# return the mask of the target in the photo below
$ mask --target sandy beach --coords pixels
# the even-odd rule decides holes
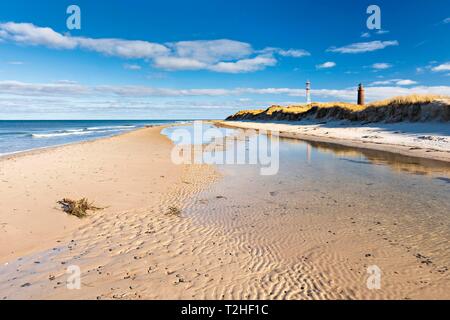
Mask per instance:
[[[97,1],[44,1],[0,0],[0,300],[17,315],[16,301],[32,302],[35,315],[40,300],[103,305],[116,314],[129,316],[139,308],[171,318],[285,318],[282,313],[302,315],[308,307],[315,316],[335,310],[320,307],[315,300],[329,301],[355,308],[353,301],[400,302],[412,313],[419,314],[402,300],[450,300],[450,1],[376,1],[266,1],[255,3],[247,1],[114,1],[106,7]],[[431,310],[418,306],[425,317]],[[56,311],[42,304],[45,313]]]
[[[82,290],[68,291],[64,282],[61,292],[42,291],[43,285],[35,283],[52,279],[47,289],[57,283],[59,277],[65,278],[67,260],[79,258],[84,271],[90,272],[94,265],[105,265],[105,259],[114,263],[114,276],[108,273],[108,283],[132,278],[132,271],[142,264],[135,260],[154,255],[145,244],[150,236],[153,250],[157,249],[169,252],[168,248],[180,246],[176,239],[189,232],[188,222],[166,215],[170,207],[179,207],[184,199],[218,177],[212,168],[199,165],[177,166],[171,162],[170,155],[172,144],[168,138],[160,134],[161,127],[142,129],[129,133],[109,138],[34,151],[1,158],[2,209],[0,219],[2,227],[0,235],[0,258],[3,264],[1,298],[65,298],[69,297],[95,299],[97,290],[87,292]],[[35,258],[36,253],[46,257],[42,264],[46,272],[33,272],[31,290],[17,290],[10,280],[6,281],[9,266],[31,259],[33,269],[42,265]],[[85,197],[104,209],[84,219],[79,219],[64,213],[56,202],[65,197],[79,198]],[[162,267],[158,271],[169,277],[175,270],[174,260],[165,261],[164,254],[155,254],[156,259],[174,271]],[[176,297],[178,293],[164,290],[154,292],[163,297]],[[48,257],[57,252],[59,261],[49,261]],[[195,241],[199,236],[189,235],[190,241]],[[95,282],[100,285],[102,280],[95,277]],[[145,271],[150,273],[151,267],[146,265]],[[89,252],[89,257],[80,259]],[[128,294],[121,294],[122,299]]]
[[[386,202],[385,208],[373,209],[371,202],[389,189],[395,195],[395,186],[380,187],[361,196],[367,198],[347,197],[354,191],[345,189],[353,184],[342,182],[342,190],[337,194],[332,182],[325,190],[321,182],[304,177],[305,185],[295,191],[288,185],[296,181],[290,177],[274,176],[276,183],[256,182],[248,170],[240,174],[223,172],[210,165],[174,165],[169,157],[173,144],[166,136],[160,134],[161,127],[153,127],[99,140],[52,148],[2,158],[0,178],[2,192],[1,233],[0,299],[383,299],[448,298],[449,281],[447,277],[445,229],[430,232],[424,227],[425,233],[439,244],[425,245],[421,234],[410,228],[411,221],[390,217],[387,213],[404,210],[395,198]],[[56,202],[64,197],[87,198],[104,209],[82,219],[69,216],[60,209]],[[382,290],[367,290],[365,269],[373,262],[381,265],[385,281]],[[68,267],[77,266],[81,272],[81,289],[68,290]],[[354,187],[360,190],[370,187],[362,181]],[[170,207],[180,209],[180,215],[170,215]],[[438,201],[428,204],[441,208]],[[410,232],[417,235],[403,237]]]
[[[2,207],[0,219],[2,230],[0,234],[0,261],[6,261],[32,251],[50,246],[64,236],[82,226],[90,223],[89,219],[81,219],[65,214],[56,202],[64,198],[87,198],[105,209],[97,214],[107,215],[117,212],[151,206],[174,184],[180,179],[181,168],[171,164],[164,151],[170,150],[171,142],[165,137],[159,134],[160,128],[149,128],[139,130],[131,133],[100,140],[38,150],[0,158],[0,183],[2,191]]]

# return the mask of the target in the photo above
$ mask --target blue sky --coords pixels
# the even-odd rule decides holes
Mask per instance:
[[[450,2],[445,0],[423,1],[330,1],[150,1],[16,1],[0,2],[0,119],[52,119],[125,118],[129,119],[156,118],[221,118],[242,108],[259,108],[274,104],[304,103],[304,82],[311,79],[313,101],[355,101],[355,88],[360,81],[366,86],[368,100],[374,100],[412,93],[450,94]],[[81,30],[68,30],[66,8],[73,3],[81,8]],[[366,25],[368,5],[377,4],[381,10],[381,30],[369,30]]]

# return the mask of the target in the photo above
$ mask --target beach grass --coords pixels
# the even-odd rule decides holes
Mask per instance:
[[[450,97],[442,95],[424,95],[412,94],[414,95],[399,96],[388,99],[373,102],[368,104],[367,107],[386,107],[392,105],[403,106],[401,105],[421,104],[425,104],[432,103],[439,100],[450,100]]]
[[[246,110],[242,110],[229,117],[229,120],[250,119],[269,119],[273,118],[294,119],[313,113],[317,115],[338,114],[345,118],[359,118],[354,114],[367,115],[376,113],[376,109],[383,108],[395,110],[396,109],[407,108],[413,106],[425,106],[435,104],[440,104],[450,106],[450,97],[442,95],[419,95],[415,94],[406,96],[399,96],[384,100],[376,101],[363,105],[344,102],[314,102],[307,104],[294,104],[286,106],[277,105],[273,105],[266,109]],[[392,113],[390,110],[387,114]]]

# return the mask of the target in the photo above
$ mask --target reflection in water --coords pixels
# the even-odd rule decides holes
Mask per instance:
[[[308,164],[312,160],[311,155],[313,150],[322,153],[328,153],[336,156],[352,158],[350,159],[344,159],[352,162],[357,161],[361,164],[368,164],[367,161],[373,164],[389,166],[393,170],[401,172],[408,172],[413,174],[422,175],[433,174],[431,175],[442,174],[450,178],[450,164],[447,162],[424,158],[407,156],[395,153],[388,152],[369,149],[350,147],[332,143],[309,141],[286,137],[280,137],[280,140],[292,145],[296,144],[301,145],[306,145],[306,157]],[[237,129],[234,127],[228,127],[221,123],[218,128],[224,129],[225,128],[236,135],[245,137],[250,134],[254,134],[255,130],[249,130]]]
[[[450,178],[442,177],[438,177],[435,179],[443,181],[447,183],[450,183]]]
[[[336,144],[320,142],[306,141],[288,138],[282,138],[285,142],[292,143],[306,144],[319,152],[330,153],[337,156],[354,158],[352,159],[345,159],[343,160],[364,164],[388,165],[392,169],[398,171],[422,175],[431,174],[436,174],[440,173],[450,177],[450,164],[441,161],[423,158],[406,156],[399,154],[375,150],[358,148],[353,148]],[[307,158],[310,159],[310,150],[307,154]],[[362,158],[366,159],[371,162],[368,162],[360,159]]]
[[[241,284],[243,290],[265,293],[252,297],[287,298],[418,298],[429,297],[450,298],[450,279],[448,272],[450,257],[450,196],[449,173],[450,168],[446,163],[363,149],[357,149],[324,143],[307,142],[294,139],[280,139],[279,172],[271,176],[261,176],[256,165],[218,165],[219,170],[224,174],[223,179],[191,201],[184,213],[197,223],[218,225],[231,237],[227,249],[237,251],[237,255],[249,257],[242,267],[243,272],[251,272],[252,282]],[[383,271],[383,289],[379,291],[368,291],[365,285],[366,267],[377,264]],[[229,152],[229,148],[222,145],[219,152]]]

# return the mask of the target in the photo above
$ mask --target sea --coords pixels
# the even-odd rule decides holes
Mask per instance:
[[[173,123],[188,123],[184,120],[0,120],[0,156],[24,151],[91,140],[116,135],[142,127],[153,125],[161,125]]]

